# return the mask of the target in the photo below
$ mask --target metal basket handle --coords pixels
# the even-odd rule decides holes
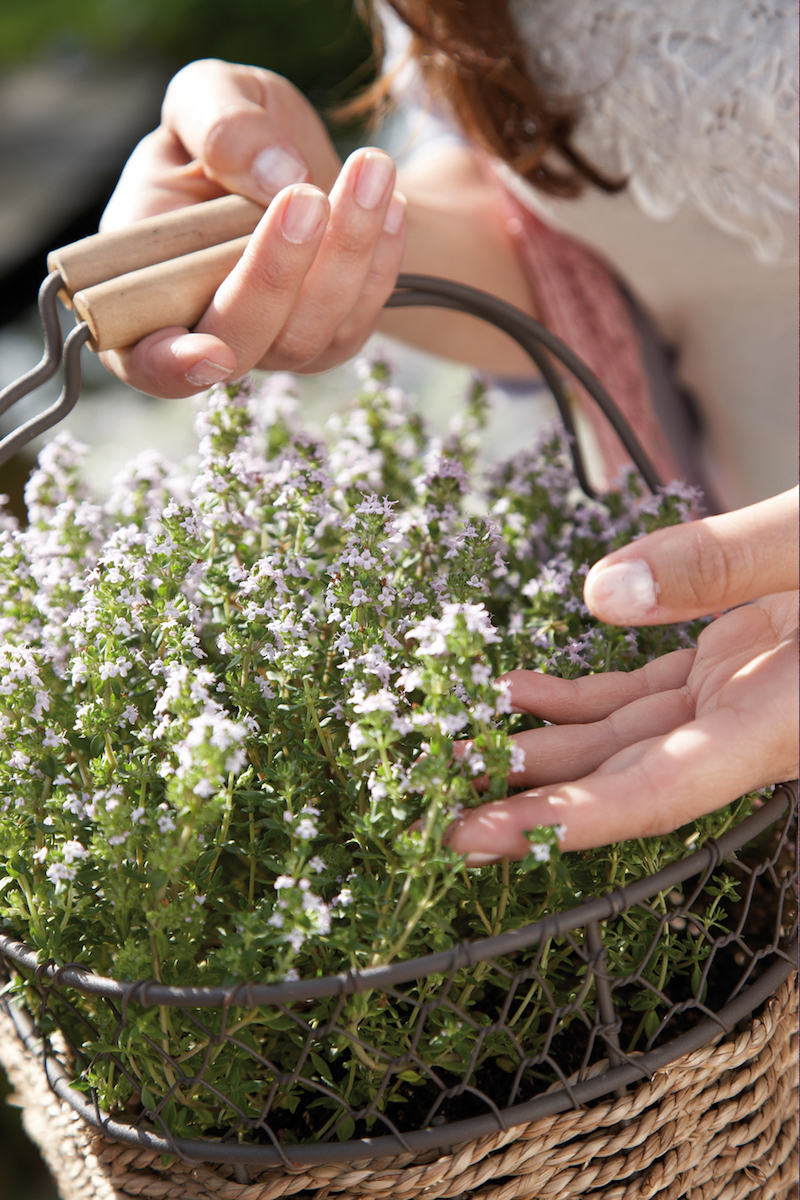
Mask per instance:
[[[243,197],[229,196],[135,223],[121,230],[98,234],[52,252],[48,257],[50,274],[41,287],[39,301],[46,349],[38,366],[0,392],[0,415],[56,373],[63,353],[56,301],[58,296],[81,319],[64,341],[65,385],[56,403],[0,440],[0,466],[32,439],[64,418],[78,400],[81,385],[80,350],[87,342],[95,352],[127,346],[169,324],[194,328],[218,287],[241,256],[264,209]],[[553,393],[569,438],[577,480],[588,496],[593,495],[576,435],[565,387],[552,358],[563,364],[602,409],[651,491],[662,482],[624,416],[596,376],[564,343],[533,318],[496,297],[466,285],[422,275],[401,274],[386,307],[429,305],[464,312],[484,319],[512,337],[530,357]]]

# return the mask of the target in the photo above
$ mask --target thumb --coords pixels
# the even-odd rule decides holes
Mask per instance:
[[[660,530],[626,546],[596,563],[587,575],[584,588],[585,603],[599,620],[618,625],[652,625],[687,620],[741,604],[768,594],[796,589],[798,582],[798,488],[740,510]]]
[[[173,78],[167,90],[162,111],[162,123],[209,178],[228,190],[266,204],[286,186],[307,180],[328,191],[337,178],[341,163],[321,120],[309,102],[290,82],[265,69],[204,59],[187,65]]]

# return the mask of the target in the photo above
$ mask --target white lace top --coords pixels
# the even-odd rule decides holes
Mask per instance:
[[[645,213],[656,218],[672,217],[687,201],[724,232],[745,237],[762,261],[775,261],[786,247],[787,232],[796,225],[798,152],[797,6],[783,0],[511,0],[511,12],[526,46],[529,71],[549,95],[569,98],[581,114],[574,143],[591,161],[612,175],[629,178],[629,192]]]
[[[497,170],[522,201],[547,220],[598,250],[646,304],[667,338],[680,349],[680,374],[698,398],[706,425],[702,448],[709,476],[726,507],[738,507],[790,487],[797,480],[797,87],[798,17],[791,0],[510,0],[532,73],[549,93],[568,96],[580,113],[574,141],[591,162],[630,181],[623,192],[612,196],[589,186],[578,200],[559,200],[539,192],[501,163]],[[389,152],[410,146],[412,155],[436,153],[461,138],[451,115],[431,109],[413,63],[398,74],[396,91],[406,113]],[[392,12],[383,10],[390,61],[406,58],[409,32]]]

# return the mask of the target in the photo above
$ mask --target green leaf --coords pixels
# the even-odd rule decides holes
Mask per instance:
[[[657,1012],[655,1010],[651,1010],[646,1016],[644,1020],[644,1029],[648,1037],[654,1036],[660,1024],[660,1019]]]
[[[352,1117],[346,1117],[336,1129],[336,1136],[340,1142],[348,1141],[352,1138],[355,1131],[355,1123]]]
[[[328,1063],[315,1052],[310,1052],[310,1058],[316,1069],[323,1078],[329,1085],[333,1085],[333,1078]]]

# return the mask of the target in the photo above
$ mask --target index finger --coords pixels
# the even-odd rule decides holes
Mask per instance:
[[[797,769],[796,713],[793,699],[796,694],[796,647],[789,640],[741,673],[737,702],[731,702],[662,736],[648,738],[618,752],[591,774],[575,781],[538,788],[470,810],[453,826],[448,843],[456,853],[468,855],[467,865],[480,866],[504,857],[523,858],[530,846],[524,832],[540,826],[563,825],[562,850],[582,850],[632,838],[665,834],[760,787],[794,777]]]
[[[510,701],[513,708],[556,724],[583,724],[602,720],[615,711],[637,700],[655,693],[675,690],[685,684],[696,654],[694,650],[687,649],[670,652],[632,671],[600,672],[569,680],[537,671],[522,669],[510,671],[498,681],[508,683]]]

